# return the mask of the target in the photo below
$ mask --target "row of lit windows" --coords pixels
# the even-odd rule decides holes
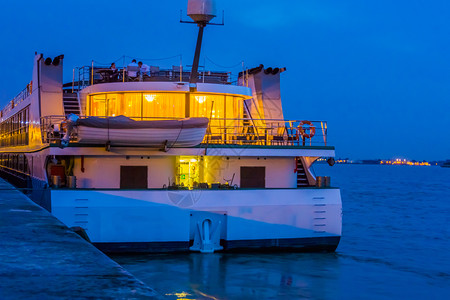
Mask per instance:
[[[9,146],[28,145],[29,118],[29,106],[26,107],[0,124],[0,146]]]
[[[29,174],[29,167],[27,157],[23,154],[0,154],[0,166],[8,168],[22,173]]]
[[[106,93],[90,95],[87,102],[87,111],[89,116],[115,116],[124,115],[139,120],[150,118],[166,119],[186,117],[186,93],[168,93],[125,92],[121,93]],[[210,124],[213,132],[222,132],[228,128],[238,128],[240,122],[235,120],[243,118],[243,97],[220,94],[211,94],[191,93],[189,101],[189,111],[190,117],[206,117],[211,119]]]
[[[186,105],[186,93],[135,93],[127,92],[125,93],[107,93],[91,95],[88,101],[88,114],[92,116],[114,116],[123,115],[134,118],[184,118],[186,115],[185,105]],[[197,117],[220,118],[231,118],[236,119],[242,117],[243,107],[243,98],[236,96],[205,94],[197,94],[191,94],[190,101],[190,117]]]

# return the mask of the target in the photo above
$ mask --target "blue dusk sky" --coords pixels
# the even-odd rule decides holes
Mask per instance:
[[[225,10],[225,26],[208,26],[205,31],[201,64],[206,64],[206,68],[238,72],[242,67],[233,67],[243,61],[248,68],[263,64],[267,67],[287,67],[287,72],[282,74],[282,95],[285,118],[328,121],[330,143],[336,147],[337,157],[366,158],[450,159],[450,1],[379,0],[375,1],[337,0],[218,0],[217,10]],[[195,25],[179,23],[180,9],[186,10],[188,0],[142,1],[84,1],[25,1],[3,1],[0,13],[2,71],[0,75],[0,103],[3,107],[31,80],[32,64],[35,51],[51,57],[64,53],[64,81],[72,81],[72,68],[90,64],[91,60],[107,64],[124,56],[152,59],[182,55],[184,65],[191,65],[198,30]],[[149,64],[169,67],[179,64],[179,57],[159,61],[143,60]],[[121,58],[116,64],[123,66]]]

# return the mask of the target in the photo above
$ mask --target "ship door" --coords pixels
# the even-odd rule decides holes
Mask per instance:
[[[120,166],[120,189],[147,189],[148,185],[148,170],[147,166]]]
[[[193,188],[198,184],[199,180],[199,164],[197,156],[181,156],[179,159],[177,169],[177,174],[178,184],[186,187]]]
[[[265,183],[265,174],[266,172],[265,167],[241,167],[240,172],[240,187],[243,188],[265,188],[266,184]]]

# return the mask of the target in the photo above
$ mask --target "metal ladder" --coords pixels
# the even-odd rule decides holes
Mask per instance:
[[[304,167],[300,157],[297,157],[296,160],[297,181],[297,188],[306,187],[310,186],[306,173],[306,171]]]
[[[67,115],[71,113],[78,115],[80,115],[80,107],[79,105],[77,93],[70,93],[68,92],[63,94],[64,115]]]

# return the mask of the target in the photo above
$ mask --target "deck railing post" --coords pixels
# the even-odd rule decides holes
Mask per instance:
[[[91,85],[93,85],[94,77],[94,62],[92,59],[91,68]]]
[[[73,68],[73,74],[72,89],[72,93],[74,93],[74,87],[75,73],[75,68]]]

